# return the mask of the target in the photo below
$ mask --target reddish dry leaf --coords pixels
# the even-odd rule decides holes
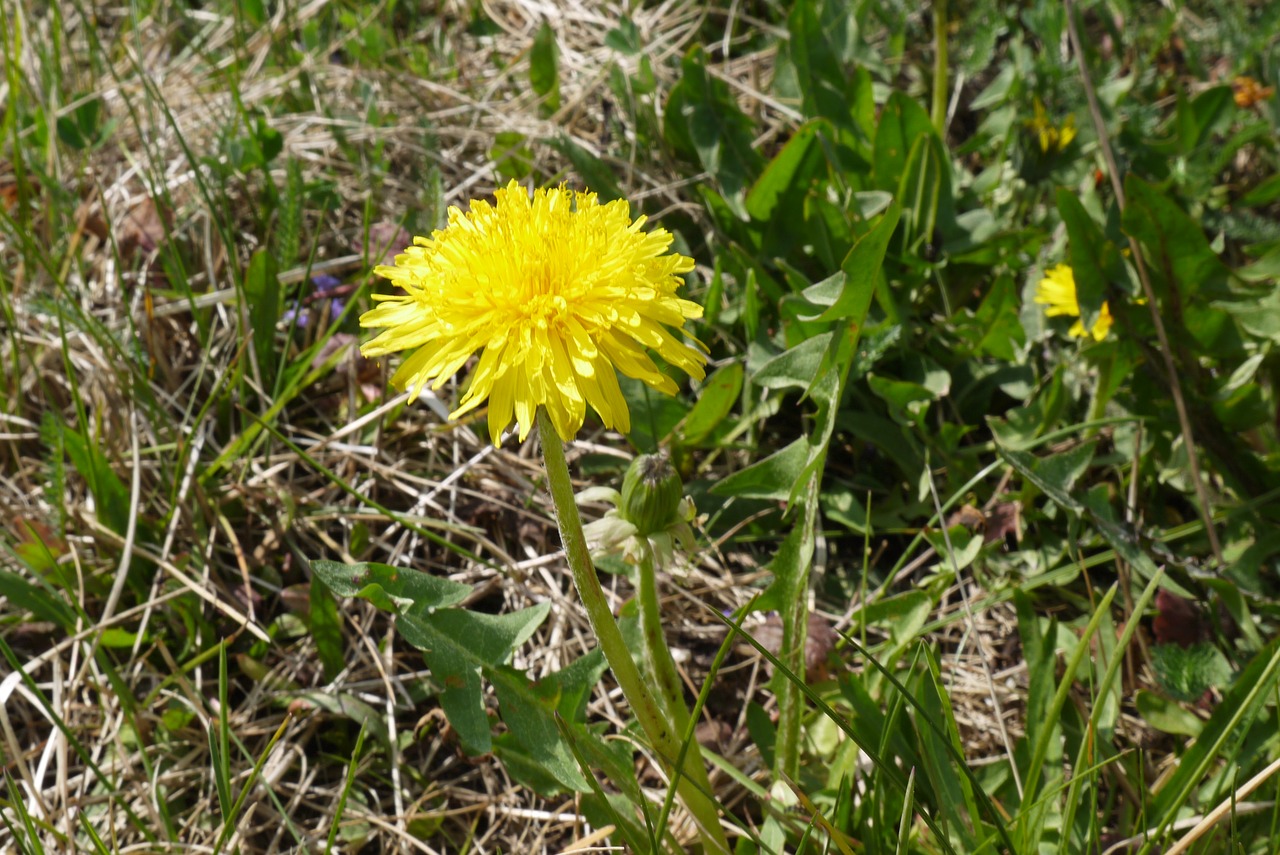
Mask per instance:
[[[15,550],[29,566],[49,573],[55,568],[57,561],[67,550],[67,544],[50,526],[40,520],[17,515],[11,522],[11,527],[16,539]]]
[[[828,658],[839,636],[832,628],[829,622],[820,615],[811,613],[809,617],[805,652],[806,674],[806,682],[810,683],[819,682],[829,678]],[[780,655],[782,644],[782,624],[780,616],[772,612],[762,624],[752,630],[752,634],[761,645],[775,656]]]
[[[1153,633],[1158,644],[1174,643],[1186,648],[1209,638],[1210,630],[1196,604],[1189,600],[1162,589],[1157,592],[1155,600],[1158,614],[1153,623]]]
[[[151,253],[164,241],[167,231],[166,227],[169,219],[161,210],[150,196],[144,197],[125,213],[117,228],[117,236],[122,256],[127,260],[136,252]]]
[[[1014,501],[995,504],[988,513],[986,519],[986,527],[984,531],[984,543],[1003,541],[1007,543],[1011,534],[1015,545],[1021,540],[1020,502]]]

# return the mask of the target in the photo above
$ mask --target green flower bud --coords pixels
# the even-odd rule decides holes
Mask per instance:
[[[665,454],[641,455],[635,458],[625,474],[621,493],[620,516],[635,526],[639,535],[644,536],[665,531],[672,525],[681,521],[683,490],[682,480]]]

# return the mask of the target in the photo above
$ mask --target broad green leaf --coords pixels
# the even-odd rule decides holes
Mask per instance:
[[[536,31],[530,53],[530,83],[534,91],[542,100],[542,104],[545,114],[554,113],[560,106],[559,71],[559,50],[555,34],[545,19]]]
[[[390,741],[384,711],[376,709],[366,702],[348,692],[332,693],[320,691],[299,692],[296,696],[319,708],[335,715],[347,718],[362,725],[385,745]]]
[[[815,145],[819,128],[826,125],[821,121],[811,121],[801,126],[776,156],[769,163],[746,197],[746,210],[756,220],[767,222],[772,219],[781,198],[805,189],[797,177],[806,171],[806,161],[821,156],[821,150]]]
[[[790,61],[794,78],[793,84],[802,99],[801,109],[805,116],[823,116],[845,127],[852,121],[851,92],[849,69],[836,46],[846,34],[819,17],[820,6],[832,8],[835,4],[821,4],[803,0],[792,4],[787,20],[789,37],[783,44],[783,58]],[[856,26],[851,22],[839,21],[843,26]]]
[[[368,600],[380,609],[394,613],[402,613],[410,608],[427,609],[445,607],[462,602],[471,592],[472,587],[407,568],[398,568],[374,562],[349,565],[323,560],[314,560],[310,562],[313,573],[337,595]]]
[[[606,46],[625,55],[632,56],[639,54],[643,47],[639,29],[632,19],[624,14],[619,20],[618,26],[607,33],[604,42]]]
[[[902,92],[894,90],[882,110],[874,142],[874,184],[879,189],[891,192],[899,192],[901,179],[905,172],[909,155],[917,139],[934,133],[932,122],[924,108],[913,99]]]
[[[308,628],[315,643],[323,667],[326,680],[331,682],[336,679],[346,664],[344,652],[340,616],[331,590],[317,573],[313,573],[309,593]]]
[[[73,610],[54,593],[46,590],[7,570],[0,568],[0,596],[8,600],[7,613],[19,615],[28,611],[38,620],[54,623],[65,631],[70,631],[76,625],[76,616]]]
[[[529,687],[526,678],[503,667],[515,648],[528,639],[546,616],[550,603],[546,603],[504,615],[480,614],[454,608],[430,612],[416,607],[402,614],[397,621],[397,627],[409,643],[423,652],[432,673],[442,686],[440,702],[451,724],[458,733],[464,751],[473,755],[488,753],[491,749],[491,727],[485,708],[481,679],[482,671],[494,684],[502,704],[502,696],[518,698],[523,713],[529,714],[544,703]],[[539,733],[546,729],[535,724]],[[537,746],[527,745],[532,752]]]
[[[872,374],[866,377],[870,390],[887,403],[891,415],[902,423],[920,425],[931,402],[937,399],[936,393],[921,384]]]
[[[1065,493],[1070,493],[1078,479],[1086,472],[1096,450],[1096,443],[1086,442],[1062,452],[1039,458],[1035,465],[1037,474],[1054,486],[1055,490]]]
[[[926,592],[918,590],[912,590],[886,598],[882,598],[868,604],[861,612],[861,620],[865,626],[883,625],[887,627],[899,648],[913,642],[927,621],[933,606],[932,600]]]
[[[1004,418],[988,417],[987,424],[1001,447],[1013,450],[1027,450],[1039,444],[1039,437],[1057,425],[1066,403],[1066,393],[1064,389],[1064,366],[1059,366],[1054,372],[1048,383],[1043,385],[1032,400],[1025,406],[1006,411]]]
[[[1226,310],[1241,328],[1250,335],[1261,340],[1280,343],[1280,288],[1265,286],[1251,296],[1241,299],[1214,301],[1213,306]],[[1269,275],[1262,280],[1269,281]]]
[[[774,357],[764,364],[752,378],[752,383],[765,389],[808,388],[818,374],[825,359],[833,337],[833,333],[824,333],[810,338]]]
[[[103,122],[102,100],[95,96],[83,100],[67,114],[58,117],[55,125],[58,138],[64,144],[79,151],[92,147],[102,140],[112,123],[108,121]]]
[[[80,433],[64,425],[58,424],[64,449],[74,468],[84,479],[94,499],[94,506],[100,520],[109,529],[122,536],[127,532],[130,505],[129,490],[114,470],[96,442],[89,441]]]
[[[972,532],[962,526],[957,525],[944,532],[940,530],[927,531],[925,537],[944,559],[940,565],[942,569],[948,572],[958,572],[964,570],[977,558],[983,547],[983,538],[980,534]],[[948,542],[955,552],[948,554]]]
[[[786,500],[790,495],[808,460],[808,442],[801,437],[782,449],[725,478],[711,487],[710,491],[713,495],[775,500]]]
[[[1262,207],[1270,204],[1280,198],[1280,173],[1269,176],[1258,183],[1238,200],[1238,205],[1250,207]]]
[[[825,307],[816,317],[817,321],[849,320],[854,328],[854,342],[855,346],[875,292],[888,243],[896,228],[901,211],[897,203],[892,203],[884,215],[869,232],[859,239],[842,262],[843,281],[838,283],[839,290],[832,295],[834,277],[806,290],[804,296],[810,302]]]
[[[1147,723],[1157,730],[1170,734],[1196,737],[1201,733],[1204,724],[1203,720],[1180,706],[1176,702],[1149,691],[1141,689],[1135,695],[1135,704],[1140,715]]]
[[[601,202],[608,202],[626,197],[617,184],[615,169],[565,135],[556,138],[551,144],[555,149],[568,158],[574,170],[581,178],[585,186],[597,194]]]
[[[1178,289],[1183,300],[1187,299],[1203,288],[1212,288],[1226,279],[1227,269],[1210,246],[1201,225],[1155,187],[1130,172],[1126,177],[1125,190],[1128,202],[1122,218],[1123,230],[1138,240],[1168,287]]]
[[[725,199],[739,217],[744,215],[743,196],[760,170],[761,159],[752,146],[755,132],[753,123],[740,109],[725,83],[708,71],[706,54],[701,47],[695,46],[684,55],[680,80],[671,90],[665,112],[664,130],[668,143],[678,151],[694,158],[723,187]]]
[[[1061,487],[1061,482],[1070,467],[1061,463],[1050,467],[1047,473],[1039,471],[1036,458],[1029,453],[1006,448],[997,439],[997,448],[1000,455],[1024,478],[1033,484],[1066,511],[1087,518],[1121,558],[1133,567],[1142,578],[1149,579],[1155,574],[1157,569],[1153,561],[1140,547],[1133,535],[1114,521],[1100,508],[1093,506],[1093,498],[1088,496],[1084,502],[1077,500]],[[1186,581],[1186,573],[1178,573],[1178,568],[1169,567],[1170,576],[1180,575]],[[1184,593],[1186,589],[1180,589],[1178,593]]]
[[[563,761],[565,748],[582,755],[590,764],[589,768],[604,770],[611,781],[638,800],[641,796],[626,743],[607,743],[594,732],[583,725],[586,707],[592,691],[608,667],[601,650],[597,648],[558,671],[528,686],[540,703],[533,707],[529,706],[530,692],[506,691],[501,683],[496,684],[503,715],[512,731],[495,740],[495,749],[505,761],[518,757],[545,774],[542,758],[550,756]],[[577,785],[579,781],[563,781],[561,775],[555,775],[555,787],[541,786],[538,791],[550,796],[567,784]],[[519,687],[523,674],[513,673],[513,684]],[[561,745],[566,739],[574,744]]]
[[[534,154],[525,135],[515,131],[503,131],[495,135],[494,142],[489,151],[489,157],[494,161],[495,169],[504,179],[523,181],[532,174],[534,166]]]
[[[1223,85],[1204,90],[1188,101],[1182,94],[1182,89],[1178,90],[1175,114],[1175,122],[1179,143],[1183,154],[1189,154],[1204,142],[1209,134],[1230,119],[1230,114],[1233,110],[1233,95],[1231,87]]]
[[[682,443],[692,445],[699,443],[718,427],[731,411],[741,392],[744,378],[744,368],[740,362],[733,362],[720,368],[702,384],[697,401],[686,417],[680,432]]]
[[[690,409],[684,401],[656,391],[643,382],[624,376],[619,376],[619,384],[629,409],[631,421],[631,431],[627,437],[636,450],[642,453],[657,453],[661,443],[685,419]]]

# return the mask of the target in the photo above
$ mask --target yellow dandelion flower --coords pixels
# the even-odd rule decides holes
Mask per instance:
[[[496,204],[473,200],[467,212],[451,206],[446,228],[419,238],[389,265],[377,266],[374,272],[399,286],[404,293],[373,295],[378,305],[361,317],[360,325],[384,330],[360,349],[368,358],[416,348],[392,376],[393,385],[417,394],[428,384],[437,390],[478,351],[480,355],[452,419],[489,401],[488,427],[495,446],[514,417],[523,441],[543,406],[561,439],[570,440],[582,426],[588,404],[608,427],[630,432],[629,411],[618,382],[617,370],[667,394],[676,394],[677,384],[657,368],[646,349],[697,379],[704,378],[705,355],[678,337],[686,320],[702,317],[701,306],[677,296],[682,274],[694,269],[693,259],[668,251],[673,235],[661,228],[643,232],[646,217],[631,218],[629,204],[623,200],[600,204],[595,193],[573,192],[562,187],[536,190],[532,197],[514,181],[496,192]]]
[[[1075,317],[1078,319],[1068,331],[1069,335],[1082,338],[1091,335],[1097,341],[1104,340],[1113,322],[1107,302],[1103,303],[1092,329],[1086,332],[1082,320],[1079,321],[1080,312],[1073,272],[1068,265],[1060,264],[1045,272],[1045,277],[1038,283],[1034,300],[1036,304],[1047,305],[1046,315]]]
[[[1060,127],[1053,124],[1048,117],[1044,105],[1037,96],[1033,101],[1034,117],[1024,123],[1036,136],[1042,153],[1061,152],[1067,148],[1078,134],[1073,113],[1067,116]]]

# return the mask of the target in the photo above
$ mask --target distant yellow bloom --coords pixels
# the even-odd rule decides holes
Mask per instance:
[[[1091,335],[1097,341],[1104,340],[1113,322],[1107,302],[1103,303],[1091,331],[1085,330],[1082,320],[1079,320],[1080,312],[1073,272],[1068,265],[1060,264],[1045,272],[1045,277],[1038,283],[1034,302],[1048,306],[1045,315],[1076,317],[1077,321],[1068,331],[1070,335],[1082,338]]]
[[[1256,80],[1247,76],[1238,76],[1232,82],[1233,98],[1237,106],[1243,108],[1249,108],[1260,102],[1273,98],[1275,94],[1275,87],[1269,86],[1265,87]]]
[[[673,236],[664,229],[641,231],[647,217],[631,219],[629,204],[624,199],[600,205],[595,194],[558,188],[536,190],[532,197],[514,181],[496,192],[496,205],[472,200],[468,213],[451,206],[447,228],[416,239],[390,266],[378,266],[374,272],[401,287],[405,294],[373,295],[378,305],[361,317],[361,326],[385,329],[360,349],[369,357],[417,348],[392,376],[393,385],[419,393],[428,383],[437,390],[479,350],[480,356],[452,419],[489,401],[489,433],[495,445],[514,418],[523,441],[534,423],[538,407],[544,406],[560,437],[568,441],[581,429],[588,403],[607,426],[630,432],[629,411],[617,379],[617,370],[667,394],[676,394],[677,384],[657,368],[645,349],[653,349],[668,363],[701,380],[704,376],[705,355],[678,337],[686,320],[702,317],[701,306],[677,296],[681,274],[693,270],[693,259],[668,251]]]
[[[1038,97],[1033,100],[1034,118],[1024,124],[1037,136],[1040,148],[1043,153],[1062,152],[1070,145],[1077,133],[1074,115],[1070,114],[1064,119],[1061,126],[1056,126],[1049,120],[1044,105]]]

